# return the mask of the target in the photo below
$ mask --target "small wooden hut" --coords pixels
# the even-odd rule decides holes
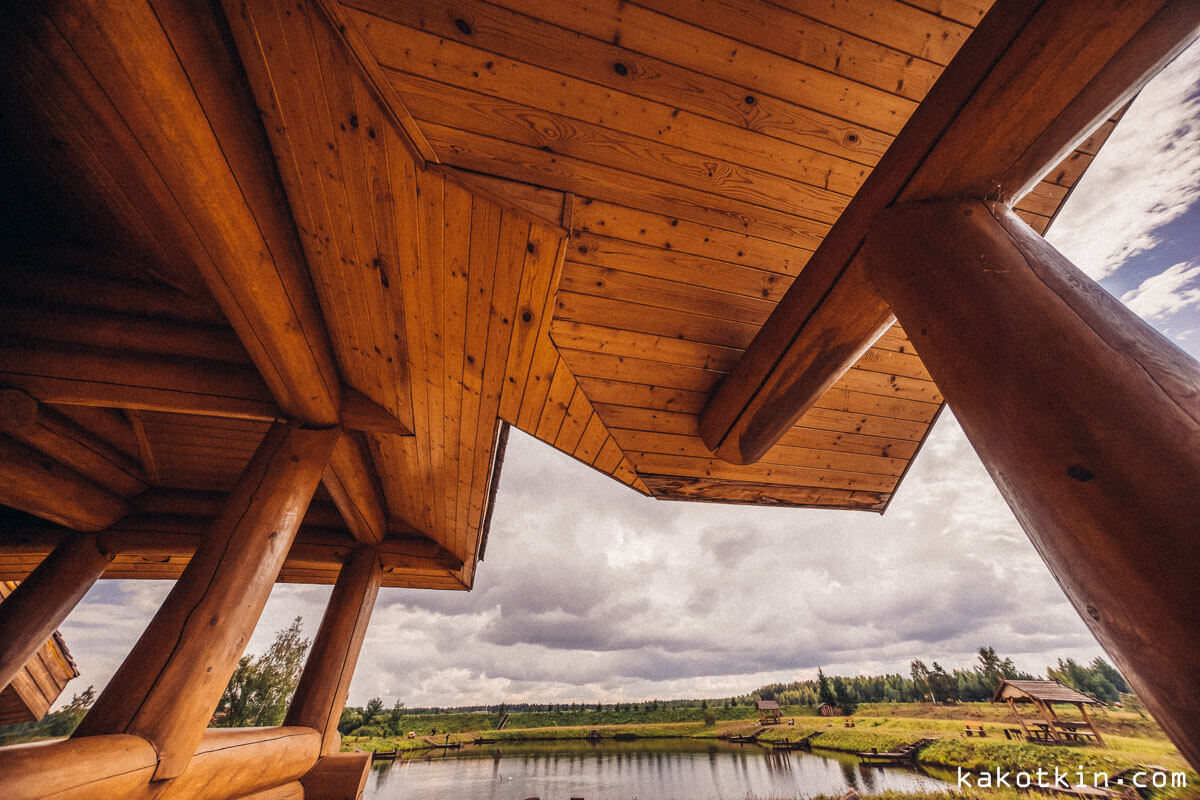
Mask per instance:
[[[6,685],[0,687],[0,725],[8,725],[39,720],[44,716],[70,680],[80,675],[61,635],[56,631],[15,673]],[[7,597],[17,585],[13,581],[0,581],[0,601]]]
[[[760,724],[780,724],[782,715],[781,708],[778,702],[773,700],[757,700],[756,707],[760,716]]]
[[[1088,705],[1100,705],[1098,701],[1055,680],[1004,680],[998,686],[992,702],[1007,702],[1029,741],[1060,743],[1094,741],[1102,746],[1103,738],[1093,723],[1087,709]],[[1080,711],[1082,722],[1067,721],[1060,719],[1053,709],[1056,704],[1075,705]],[[1042,718],[1042,722],[1027,723],[1017,709],[1017,704],[1031,704]]]

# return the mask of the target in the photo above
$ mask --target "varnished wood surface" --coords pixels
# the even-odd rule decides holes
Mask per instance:
[[[315,767],[302,780],[305,791],[305,797],[311,800],[359,800],[364,792],[366,783],[369,776],[372,757],[370,753],[335,753],[322,756]]]
[[[897,201],[939,197],[1002,198],[1011,205],[1031,194],[1024,208],[1048,219],[1066,194],[1061,187],[1043,182],[1038,192],[1029,191],[1103,121],[1118,110],[1164,64],[1195,37],[1200,24],[1195,3],[1163,1],[1133,5],[1112,2],[1099,11],[1092,2],[1042,4],[1025,0],[1002,0],[955,59],[815,253],[803,280],[793,285],[729,377],[713,396],[701,420],[703,437],[710,448],[735,464],[755,461],[866,350],[891,318],[852,261],[876,214]],[[1106,21],[1102,36],[1076,37],[1070,19],[1100,13]]]
[[[284,724],[305,726],[318,731],[321,736],[321,753],[324,758],[336,753],[341,743],[337,727],[383,576],[379,555],[375,547],[363,546],[355,550],[339,574],[298,684],[290,704]]]
[[[1021,524],[1086,623],[1177,746],[1192,763],[1200,763],[1200,732],[1191,704],[1179,700],[1200,693],[1199,625],[1190,609],[1197,585],[1200,543],[1195,534],[1200,505],[1196,482],[1200,467],[1200,366],[1071,264],[1002,204],[964,201],[899,205],[882,218],[863,251],[869,276],[916,337],[916,344],[966,433]]]
[[[176,777],[185,769],[264,605],[340,432],[336,429],[316,430],[277,423],[269,432],[190,563],[135,646],[77,730],[75,736],[131,732],[152,741],[160,757],[155,774],[160,779]],[[226,591],[226,586],[238,586],[236,594]]]
[[[95,534],[80,534],[63,540],[38,567],[12,593],[6,592],[0,607],[0,687],[7,685],[52,636],[62,622],[99,578],[112,559],[112,553],[100,548]],[[47,703],[58,696],[57,690]]]
[[[65,800],[228,800],[291,785],[318,761],[319,735],[311,729],[291,727],[245,729],[213,729],[205,731],[185,773],[172,780],[151,782],[156,760],[155,750],[146,740],[134,735],[120,734],[74,738],[0,748],[0,774],[4,774],[6,800],[41,800],[48,797]],[[273,798],[295,796],[293,787],[280,793],[265,795]]]

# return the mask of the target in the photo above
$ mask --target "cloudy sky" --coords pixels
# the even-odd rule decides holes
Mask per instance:
[[[351,691],[350,704],[361,705],[374,696],[415,705],[465,705],[505,701],[586,702],[742,694],[768,682],[813,677],[819,664],[829,673],[905,672],[914,656],[948,666],[968,666],[979,646],[990,645],[1036,674],[1060,656],[1091,660],[1102,652],[1066,600],[998,494],[950,412],[935,428],[886,515],[669,503],[650,501],[514,430],[503,472],[487,555],[471,593],[382,590]],[[1145,89],[1069,201],[1049,237],[1071,260],[1194,356],[1200,354],[1200,45],[1187,52]],[[164,583],[104,581],[97,585],[62,628],[83,675],[69,689],[104,685],[170,588]],[[248,650],[260,653],[294,615],[302,615],[309,636],[315,633],[330,587],[278,586]]]

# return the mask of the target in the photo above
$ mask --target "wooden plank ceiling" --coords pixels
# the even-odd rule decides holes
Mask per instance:
[[[356,541],[382,542],[389,586],[469,588],[485,535],[502,420],[643,493],[665,499],[884,510],[944,402],[901,328],[895,327],[757,464],[739,467],[714,458],[697,436],[698,415],[928,90],[986,10],[983,0],[819,2],[815,0],[349,0],[226,0],[223,15],[197,12],[179,0],[28,12],[6,28],[5,94],[23,121],[3,131],[22,176],[8,206],[34,209],[42,222],[7,238],[0,305],[0,385],[37,399],[39,434],[6,426],[7,435],[99,485],[116,510],[106,535],[120,547],[109,576],[175,578],[273,418],[340,419],[346,429],[282,579],[328,583]],[[1114,118],[1016,207],[1035,230],[1044,231],[1114,125]],[[65,534],[62,528],[18,515],[0,538],[0,579],[19,579]],[[393,423],[351,424],[362,404]],[[7,504],[61,522],[23,498]]]
[[[567,4],[546,0],[348,0],[344,13],[443,163],[478,174],[481,184],[532,209],[554,207],[559,192],[573,197],[571,232],[550,331],[561,358],[646,489],[661,498],[883,510],[944,402],[899,326],[877,343],[758,464],[738,467],[715,458],[697,436],[698,415],[812,253],[989,4],[873,2],[865,4],[751,0],[614,0]],[[1116,120],[1083,145],[1018,205],[1018,213],[1042,233]]]

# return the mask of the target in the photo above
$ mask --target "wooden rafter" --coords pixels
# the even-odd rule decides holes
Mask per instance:
[[[728,462],[742,464],[757,461],[895,320],[854,259],[875,216],[893,203],[935,197],[998,198],[1013,203],[1196,36],[1200,10],[1194,2],[1175,0],[1132,4],[1109,0],[1100,7],[1088,0],[1041,3],[1030,0],[1000,0],[963,47],[826,237],[731,373],[712,396],[701,418],[700,431],[707,446]],[[1075,24],[1090,17],[1106,20],[1094,35],[1079,36]]]

